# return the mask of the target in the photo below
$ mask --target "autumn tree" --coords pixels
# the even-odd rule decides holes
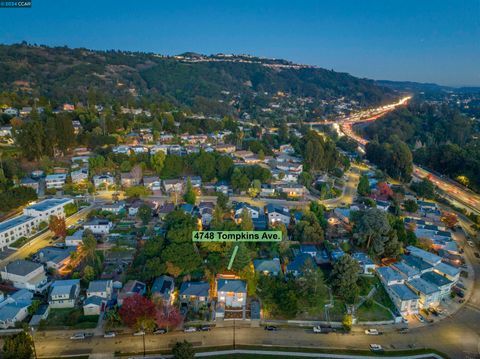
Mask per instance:
[[[163,305],[158,307],[156,312],[155,321],[159,328],[165,328],[169,330],[175,329],[181,324],[183,319],[177,308],[173,306],[167,305]]]
[[[458,221],[457,215],[455,213],[451,212],[443,212],[442,215],[441,219],[443,223],[445,223],[446,226],[451,229],[455,227],[457,225]]]
[[[151,300],[136,293],[132,296],[125,298],[119,311],[120,316],[124,324],[136,330],[152,330],[155,328],[156,308],[154,304]]]
[[[55,216],[50,216],[49,223],[49,229],[53,232],[55,236],[63,238],[66,237],[67,232],[65,220],[63,217]]]

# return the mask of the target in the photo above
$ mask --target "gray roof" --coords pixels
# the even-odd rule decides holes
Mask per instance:
[[[218,279],[217,282],[217,291],[224,292],[245,293],[246,291],[246,282],[242,280],[230,279]]]
[[[424,280],[437,286],[437,287],[441,287],[445,285],[448,285],[452,283],[449,279],[441,275],[431,271],[431,272],[424,273],[421,277]]]
[[[8,273],[20,276],[24,276],[34,271],[40,267],[43,267],[42,264],[37,263],[25,260],[16,260],[16,261],[9,263],[3,270],[4,272],[8,272]]]
[[[391,281],[400,281],[404,279],[402,275],[391,267],[380,267],[376,269],[376,270],[379,276],[384,279],[387,283]]]
[[[75,252],[76,248],[74,247],[59,248],[55,247],[45,247],[37,252],[39,256],[41,262],[45,263],[48,262],[59,263],[69,257],[72,252]]]
[[[110,280],[95,280],[97,281],[92,281],[90,282],[88,287],[87,292],[105,292],[108,286],[108,284],[112,281]]]
[[[404,255],[403,254],[402,259],[405,263],[411,267],[415,268],[422,272],[426,270],[431,269],[433,266],[430,264],[421,259],[421,258],[410,255]]]
[[[409,288],[404,284],[395,284],[388,287],[402,300],[412,300],[419,299],[419,297]]]
[[[418,276],[420,273],[418,269],[411,267],[402,261],[403,262],[398,262],[393,264],[392,267],[395,269],[404,276],[404,277],[409,278],[416,276]]]
[[[413,279],[407,282],[409,286],[410,286],[419,292],[422,293],[426,295],[432,294],[439,291],[439,288],[435,285],[429,282],[428,282],[421,278],[416,278],[418,279]]]
[[[441,262],[434,267],[434,270],[439,272],[453,277],[459,274],[460,273],[460,269],[444,263],[442,262]]]
[[[90,296],[92,297],[88,297],[84,302],[84,306],[89,305],[94,305],[101,306],[103,300],[104,299],[98,296]]]
[[[68,202],[72,200],[68,198],[51,198],[32,205],[27,207],[27,209],[33,209],[39,211],[45,211],[60,205],[66,204]]]
[[[278,258],[273,258],[275,259],[257,259],[253,261],[255,270],[259,272],[279,273],[281,271],[280,262]]]
[[[431,264],[436,264],[436,263],[441,261],[441,257],[438,256],[434,254],[413,246],[407,246],[407,250],[413,255],[420,258],[425,261]]]
[[[157,293],[163,296],[168,297],[170,296],[171,292],[173,292],[174,288],[174,278],[169,276],[163,275],[157,278],[156,278],[151,288],[151,292],[153,293]]]
[[[3,232],[11,229],[19,225],[33,220],[35,218],[30,216],[24,215],[20,215],[7,220],[0,223],[0,232]]]
[[[207,282],[183,282],[180,288],[180,295],[192,296],[201,297],[207,297],[209,296],[210,284]]]

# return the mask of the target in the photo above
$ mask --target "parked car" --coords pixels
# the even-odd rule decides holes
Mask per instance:
[[[377,329],[367,329],[366,331],[365,329],[365,334],[370,335],[378,335],[380,334]]]
[[[153,332],[154,335],[164,334],[167,333],[167,329],[161,328],[159,328],[154,331]]]
[[[184,332],[186,333],[195,332],[198,330],[194,327],[186,327],[188,328],[184,328]]]
[[[405,334],[409,332],[409,329],[407,328],[402,328],[398,330],[398,333],[403,334]]]
[[[65,243],[64,242],[60,242],[58,243],[54,243],[53,245],[54,247],[63,248],[65,247]]]
[[[377,344],[370,344],[369,347],[371,351],[376,352],[381,352],[383,351],[383,347],[381,345]]]
[[[198,329],[201,331],[209,331],[213,328],[211,326],[205,325],[203,326],[202,326]]]
[[[264,330],[271,331],[276,331],[279,329],[275,326],[266,326],[265,325]]]
[[[402,318],[402,322],[405,324],[409,324],[409,320],[406,318]]]
[[[424,323],[425,322],[425,318],[420,314],[417,314],[416,317],[421,323]]]
[[[141,336],[145,335],[145,331],[141,330],[139,331],[138,331],[134,333],[133,332],[133,336]]]
[[[85,333],[76,333],[69,338],[72,340],[81,340],[85,339]]]
[[[116,337],[116,333],[112,331],[108,331],[110,332],[105,332],[104,337],[105,338],[112,338]]]
[[[467,242],[470,247],[474,247],[474,245],[473,241],[470,240],[468,241]]]

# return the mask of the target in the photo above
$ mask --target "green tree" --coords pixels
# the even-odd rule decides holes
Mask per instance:
[[[166,156],[166,154],[162,151],[157,151],[156,153],[152,155],[150,160],[150,164],[153,170],[159,175],[161,174],[164,167]]]
[[[253,222],[249,211],[245,208],[242,211],[240,218],[240,229],[243,231],[252,231],[254,228]]]
[[[215,164],[216,174],[216,175],[219,179],[224,180],[229,179],[232,173],[234,166],[233,160],[229,156],[221,155],[217,160]]]
[[[251,257],[249,252],[247,248],[244,243],[241,242],[237,244],[238,246],[238,250],[235,257],[234,261],[232,265],[232,269],[238,272],[244,270],[249,264],[251,260]],[[232,246],[231,251],[232,254],[235,246]],[[230,256],[231,258],[231,253]]]
[[[144,225],[148,224],[152,217],[152,211],[151,207],[146,204],[142,204],[139,208],[138,212],[138,216],[141,220]]]
[[[176,359],[193,359],[195,356],[195,352],[192,344],[191,343],[184,340],[183,342],[176,342],[172,349],[173,358]]]
[[[83,272],[83,279],[87,282],[88,282],[92,281],[95,277],[95,270],[92,266],[86,265]]]
[[[4,340],[3,351],[3,359],[31,359],[34,353],[33,348],[33,340],[31,336],[24,331],[18,334],[10,336],[6,336]]]
[[[404,206],[405,211],[412,213],[413,213],[417,212],[418,208],[418,205],[416,201],[414,200],[408,199],[410,200],[405,200],[403,204]]]
[[[386,212],[376,208],[372,208],[359,212],[354,225],[354,237],[356,244],[366,249],[376,256],[382,256],[385,251],[385,246],[388,241],[392,239],[390,236],[391,227]]]
[[[348,254],[344,254],[334,265],[331,275],[331,282],[334,293],[348,303],[353,303],[357,297],[359,288],[358,287],[359,264]]]
[[[324,234],[323,230],[316,217],[314,213],[307,213],[303,215],[301,220],[297,222],[294,228],[293,236],[295,240],[302,242],[312,242],[319,243],[324,240]]]
[[[412,182],[411,186],[410,186],[412,190],[416,192],[418,196],[429,199],[434,199],[435,197],[435,185],[429,179],[425,178],[422,181],[418,182]]]
[[[368,180],[368,176],[366,175],[362,175],[360,178],[357,188],[357,191],[360,196],[366,196],[370,194],[371,193],[370,189],[370,185]]]
[[[190,204],[195,205],[196,201],[196,194],[191,183],[190,178],[188,178],[187,181],[185,193],[183,197],[183,198],[185,202]]]
[[[94,264],[96,267],[99,263],[99,258],[96,250],[97,244],[97,242],[92,232],[88,230],[84,232],[82,240],[82,245],[81,249],[85,256],[88,262]]]

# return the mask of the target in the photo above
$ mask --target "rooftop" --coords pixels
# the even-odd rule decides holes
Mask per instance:
[[[7,231],[20,225],[31,221],[35,218],[30,216],[24,215],[19,215],[21,216],[14,217],[8,220],[4,221],[0,223],[0,233],[6,231]]]
[[[403,275],[406,279],[411,278],[420,274],[419,270],[410,266],[403,262],[397,262],[392,265],[393,268]]]
[[[3,270],[4,272],[8,272],[8,273],[20,276],[24,276],[27,275],[32,272],[41,267],[43,267],[41,264],[25,260],[16,260],[16,261],[9,263]]]
[[[421,277],[424,280],[437,286],[437,287],[441,287],[445,285],[449,285],[453,282],[441,275],[431,271],[431,272],[424,273]]]
[[[105,292],[110,285],[111,287],[111,280],[98,280],[94,281],[91,281],[89,284],[87,292],[93,293],[100,292]]]
[[[68,203],[72,202],[72,199],[66,198],[51,198],[32,205],[25,208],[28,209],[26,210],[31,209],[42,212],[45,211],[49,210],[53,208],[61,205],[65,205]]]
[[[426,251],[414,246],[407,246],[407,248],[406,248],[410,253],[412,255],[420,258],[428,263],[435,265],[436,264],[440,262],[441,262],[441,257],[438,256],[432,253]]]
[[[378,274],[384,281],[388,283],[392,281],[403,281],[404,279],[402,275],[391,267],[380,267],[376,269],[376,270]]]
[[[183,282],[180,288],[180,295],[192,296],[199,297],[207,297],[209,296],[210,284],[207,282]]]
[[[434,267],[434,271],[454,277],[458,275],[460,273],[460,269],[452,266],[445,263],[441,262]]]
[[[273,258],[275,259],[256,259],[253,261],[255,270],[259,272],[278,273],[281,271],[280,262],[278,258]]]
[[[217,291],[220,292],[228,292],[241,293],[245,293],[246,291],[246,282],[242,280],[230,279],[218,279],[217,282]]]
[[[395,284],[388,287],[402,300],[412,300],[419,299],[419,298],[409,287],[404,284]]]
[[[429,295],[439,291],[438,287],[435,285],[421,278],[416,278],[418,279],[412,279],[407,282],[409,286],[410,286],[419,292],[425,294],[425,295]]]

